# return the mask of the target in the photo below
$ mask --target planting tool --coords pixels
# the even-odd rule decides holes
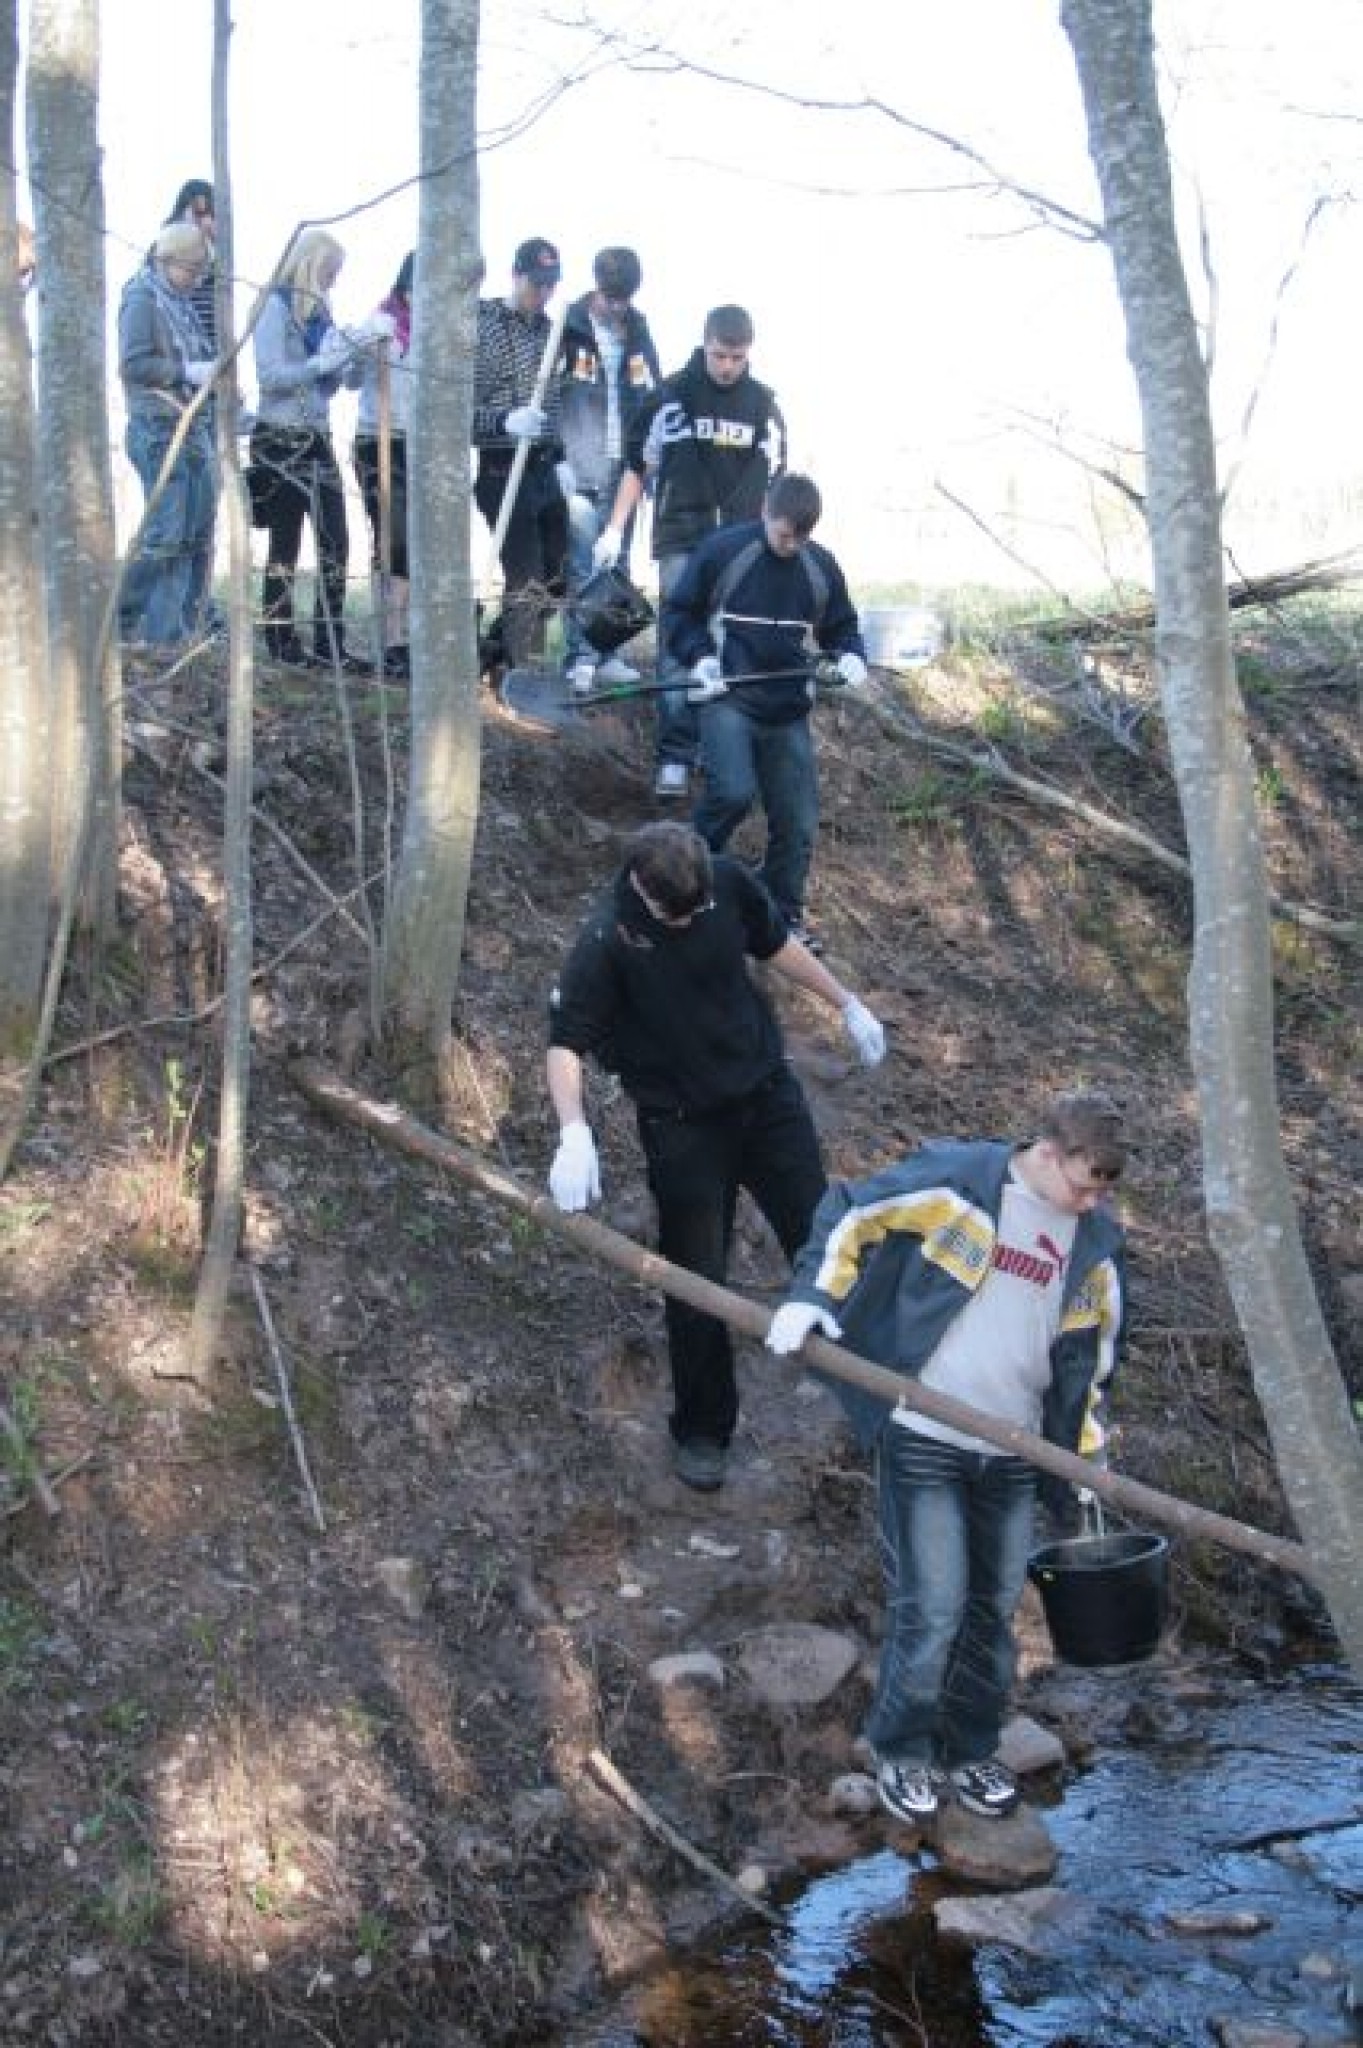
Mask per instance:
[[[670,690],[686,690],[687,676],[672,681],[646,680],[602,687],[581,694],[565,689],[561,674],[556,671],[522,669],[506,671],[498,688],[501,702],[514,716],[547,731],[572,729],[581,714],[614,706],[628,700],[656,696]],[[728,690],[779,680],[802,679],[829,686],[843,687],[834,663],[821,660],[781,671],[749,673],[724,678]],[[703,711],[708,703],[724,701],[721,697],[702,701],[695,707]]]

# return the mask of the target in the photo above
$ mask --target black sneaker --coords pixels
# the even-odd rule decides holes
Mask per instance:
[[[693,1439],[684,1442],[674,1441],[672,1447],[673,1470],[682,1482],[696,1490],[713,1492],[723,1486],[727,1470],[728,1454],[727,1447],[706,1439]]]
[[[950,1782],[961,1805],[979,1815],[991,1818],[1002,1818],[1014,1811],[1021,1799],[1016,1779],[1008,1769],[994,1759],[955,1766],[949,1773]]]
[[[936,1815],[941,1802],[941,1774],[933,1765],[915,1761],[899,1762],[881,1759],[877,1768],[877,1789],[882,1804],[891,1815],[912,1825],[918,1825]]]

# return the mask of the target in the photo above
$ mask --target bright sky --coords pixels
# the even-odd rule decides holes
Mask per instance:
[[[858,579],[1006,578],[1018,572],[934,487],[939,480],[1018,550],[1064,580],[1099,575],[1104,544],[1089,518],[1083,470],[1044,449],[1054,424],[1105,461],[1134,439],[1132,392],[1107,256],[1039,225],[1015,201],[983,190],[972,167],[882,118],[800,110],[673,69],[613,66],[572,86],[521,136],[484,153],[482,237],[490,290],[503,286],[516,241],[539,232],[561,243],[570,290],[587,288],[592,251],[607,241],[633,243],[645,267],[641,297],[668,369],[685,360],[709,305],[736,298],[756,319],[755,372],[778,388],[792,431],[792,457],[825,488],[825,533]],[[1257,415],[1262,461],[1245,475],[1245,504],[1271,497],[1281,524],[1256,567],[1312,549],[1301,529],[1353,479],[1352,439],[1337,432],[1357,379],[1359,224],[1349,204],[1330,204],[1301,250],[1312,202],[1352,190],[1363,167],[1363,12],[1354,0],[1300,0],[1286,18],[1278,0],[1171,0],[1156,12],[1168,82],[1165,108],[1189,206],[1200,192],[1218,272],[1217,398],[1222,432],[1232,433],[1269,352],[1280,280],[1302,259],[1278,318],[1277,359]],[[1001,170],[1088,216],[1096,206],[1074,73],[1055,0],[954,0],[951,8],[824,0],[600,0],[595,19],[680,50],[700,64],[809,97],[882,96],[898,112],[963,138]],[[293,224],[357,207],[416,173],[418,5],[403,0],[237,0],[232,66],[238,270],[251,281],[266,275]],[[210,0],[108,0],[102,101],[111,285],[116,295],[186,176],[210,175]],[[588,35],[560,25],[574,8],[484,0],[480,126],[487,141],[587,56]],[[350,255],[335,298],[340,318],[358,317],[380,298],[415,233],[416,195],[409,191],[336,228]]]

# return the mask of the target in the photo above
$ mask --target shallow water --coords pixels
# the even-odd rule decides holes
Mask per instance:
[[[1036,2048],[1206,2048],[1218,2017],[1297,2025],[1314,2043],[1357,2039],[1342,2005],[1343,1971],[1363,1963],[1363,1690],[1334,1673],[1306,1672],[1275,1684],[1231,1685],[1213,1704],[1174,1718],[1164,1730],[1099,1752],[1044,1815],[1061,1855],[1053,1883],[1087,1908],[1081,1920],[1037,1955],[995,1945],[971,1950],[937,1940],[930,1911],[933,1898],[973,1888],[945,1879],[927,1853],[907,1858],[887,1848],[809,1883],[786,1903],[788,1928],[738,1935],[706,1956],[685,1958],[644,1990],[628,2026],[595,2036],[605,2048]],[[1192,1913],[1259,1914],[1267,1924],[1255,1933],[1179,1933],[1165,1916]]]

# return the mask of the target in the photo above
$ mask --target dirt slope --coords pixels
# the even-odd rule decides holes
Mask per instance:
[[[725,1659],[763,1622],[814,1620],[873,1647],[879,1609],[866,1482],[831,1401],[761,1354],[745,1358],[745,1412],[733,1484],[712,1501],[682,1492],[666,1471],[661,1306],[494,1205],[318,1119],[285,1077],[291,1052],[318,1051],[382,1094],[388,1078],[360,1049],[364,959],[354,930],[332,915],[259,981],[247,1249],[261,1271],[292,1372],[327,1529],[309,1524],[249,1294],[234,1306],[230,1356],[209,1393],[176,1379],[212,1118],[213,1020],[165,1025],[210,1001],[218,957],[217,792],[209,779],[220,679],[205,669],[140,702],[126,825],[124,936],[99,964],[77,963],[62,1046],[113,1036],[55,1064],[32,1138],[0,1200],[6,1393],[62,1496],[53,1521],[27,1500],[25,1459],[8,1460],[0,1620],[0,2041],[62,2043],[496,2043],[540,2040],[721,1902],[597,1788],[583,1762],[597,1744],[688,1837],[731,1870],[754,1858],[776,1871],[849,1853],[855,1840],[825,1807],[867,1697],[863,1669],[822,1709],[777,1714],[743,1689],[660,1695],[646,1669],[663,1652],[707,1647]],[[811,1005],[783,1011],[834,1171],[865,1171],[933,1132],[1022,1132],[1035,1097],[1077,1079],[1112,1088],[1143,1135],[1129,1197],[1138,1326],[1121,1396],[1123,1464],[1153,1482],[1278,1528],[1283,1512],[1198,1208],[1197,1141],[1181,1024],[1189,903],[1181,882],[1094,833],[897,743],[850,701],[819,713],[825,812],[811,909],[834,966],[886,1020],[893,1056],[867,1075]],[[538,1181],[552,1146],[540,1079],[544,998],[563,945],[649,802],[644,721],[621,712],[572,742],[532,736],[488,705],[483,806],[453,1073],[455,1135]],[[1361,1371],[1356,1195],[1363,1155],[1356,966],[1335,948],[1284,926],[1279,941],[1283,1123],[1322,1293],[1356,1389]],[[1255,649],[1254,740],[1274,872],[1285,892],[1358,913],[1360,740],[1356,685],[1268,639]],[[998,740],[1012,761],[1179,843],[1157,721],[1137,719],[1138,752],[1114,741],[1102,696],[1019,691],[1027,666],[948,661],[917,681],[915,708],[938,734]],[[258,957],[271,962],[327,907],[298,854],[338,892],[354,882],[347,774],[328,688],[262,675],[257,801],[291,841],[257,835]],[[1207,1554],[1180,1559],[1177,1627],[1263,1657],[1304,1620],[1295,1592]],[[609,1222],[643,1237],[649,1214],[626,1104],[599,1085]],[[760,1222],[745,1215],[735,1284],[774,1302],[783,1266]],[[352,690],[376,858],[382,779],[375,693]],[[388,693],[400,765],[404,705]]]

